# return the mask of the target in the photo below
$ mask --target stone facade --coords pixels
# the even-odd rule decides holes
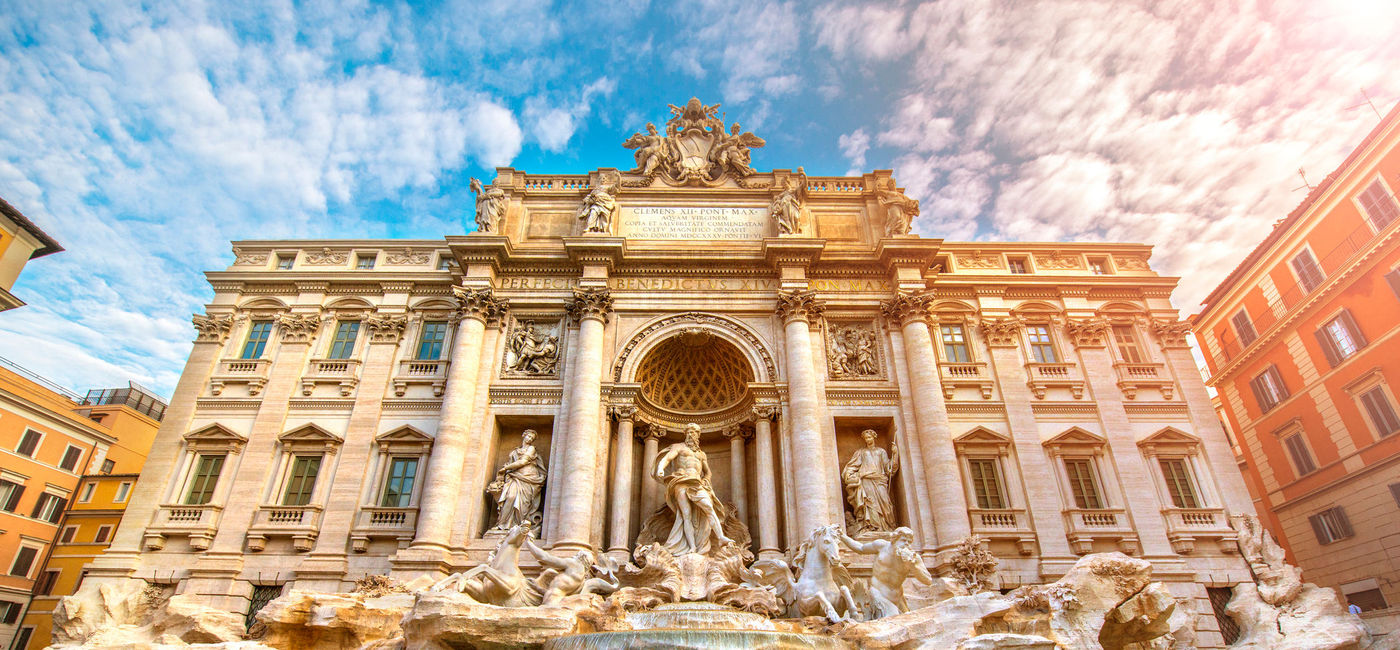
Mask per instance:
[[[628,557],[643,524],[665,498],[654,475],[658,454],[698,423],[715,493],[753,533],[748,550],[761,559],[789,554],[816,527],[852,521],[843,471],[869,429],[898,466],[869,484],[888,491],[895,525],[910,528],[929,568],[946,573],[960,540],[979,534],[999,559],[998,588],[1053,582],[1089,552],[1120,551],[1152,563],[1152,573],[1197,612],[1200,647],[1221,646],[1205,589],[1250,581],[1227,518],[1252,508],[1168,297],[1177,281],[1150,270],[1148,245],[955,243],[903,233],[918,204],[893,200],[894,182],[887,171],[842,178],[748,169],[752,133],[727,136],[708,106],[677,108],[664,144],[634,137],[639,169],[553,177],[500,168],[487,196],[488,231],[430,241],[240,241],[234,265],[208,275],[215,292],[155,446],[110,552],[94,567],[91,579],[145,578],[227,611],[246,612],[274,587],[343,592],[365,575],[440,576],[482,563],[500,539],[491,484],[529,429],[546,474],[536,530],[540,545],[560,553],[588,548]],[[856,556],[851,571],[868,574],[869,560]]]

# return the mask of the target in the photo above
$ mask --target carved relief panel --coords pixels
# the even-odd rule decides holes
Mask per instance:
[[[827,321],[825,331],[829,377],[833,379],[884,379],[879,345],[874,324],[867,322],[851,322]]]
[[[503,355],[501,377],[558,378],[563,337],[560,318],[556,317],[537,319],[522,317],[514,319],[509,330]]]

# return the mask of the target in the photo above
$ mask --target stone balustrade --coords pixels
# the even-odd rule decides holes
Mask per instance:
[[[1235,550],[1236,532],[1230,526],[1224,510],[1220,508],[1163,508],[1161,511],[1167,527],[1167,535],[1172,544],[1173,550],[1180,554],[1190,554],[1195,552],[1195,542],[1200,539],[1216,539],[1222,552],[1231,553]]]
[[[250,396],[258,396],[266,384],[269,370],[271,366],[271,359],[221,359],[215,372],[210,379],[210,393],[215,396],[221,395],[227,386],[240,384],[247,385]]]
[[[1022,509],[968,509],[973,534],[991,540],[1004,539],[1016,542],[1019,554],[1028,556],[1034,554],[1036,537],[1026,510]]]
[[[183,536],[188,538],[190,547],[195,550],[203,550],[207,549],[217,529],[223,506],[213,504],[191,505],[166,504],[158,507],[152,524],[146,528],[144,546],[149,550],[161,550],[169,536]]]
[[[350,536],[352,550],[357,553],[367,552],[369,541],[376,538],[390,538],[398,540],[402,544],[406,544],[412,540],[417,527],[418,507],[395,507],[365,506],[357,512]]]
[[[1027,385],[1037,399],[1044,399],[1049,388],[1065,388],[1069,390],[1074,399],[1082,399],[1086,383],[1078,364],[1064,362],[1050,363],[1029,362],[1024,365],[1028,379]]]
[[[288,536],[293,539],[293,548],[299,552],[306,552],[311,550],[319,532],[323,508],[319,505],[287,506],[263,505],[255,511],[252,524],[249,528],[247,538],[248,551],[259,552],[265,549],[267,539],[271,537]]]
[[[940,382],[942,386],[945,399],[953,399],[958,388],[965,387],[974,388],[979,391],[983,399],[991,399],[995,383],[992,377],[987,362],[939,362]]]
[[[1165,364],[1157,363],[1132,363],[1120,362],[1112,365],[1118,378],[1117,384],[1127,399],[1135,399],[1139,390],[1145,388],[1155,388],[1159,391],[1163,399],[1172,399],[1174,394],[1174,382],[1165,368]]]
[[[1137,534],[1129,521],[1125,510],[1121,508],[1088,509],[1082,508],[1071,508],[1063,511],[1065,517],[1067,536],[1074,551],[1079,554],[1086,554],[1094,551],[1093,545],[1095,541],[1104,540],[1117,541],[1119,550],[1130,555],[1136,554],[1138,549],[1138,539]]]
[[[400,360],[398,371],[392,378],[393,389],[396,396],[401,397],[405,395],[409,387],[413,385],[431,385],[434,397],[441,397],[445,389],[450,360]]]
[[[301,382],[303,396],[310,396],[318,384],[338,384],[340,396],[350,396],[358,382],[358,375],[361,361],[357,359],[313,359],[309,364],[306,372],[303,376]]]

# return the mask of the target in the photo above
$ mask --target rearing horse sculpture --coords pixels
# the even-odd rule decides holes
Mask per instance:
[[[795,554],[793,564],[799,572],[795,580],[789,566],[781,560],[765,560],[754,564],[752,580],[772,586],[780,597],[792,606],[798,616],[823,616],[832,623],[862,619],[862,613],[851,591],[852,581],[839,557],[839,530],[831,525],[814,529],[810,537],[799,546]]]
[[[432,586],[431,590],[453,590],[464,593],[478,602],[505,607],[522,607],[540,605],[542,595],[524,575],[518,567],[519,554],[531,528],[530,521],[525,521],[511,528],[485,563],[467,571],[451,575]]]

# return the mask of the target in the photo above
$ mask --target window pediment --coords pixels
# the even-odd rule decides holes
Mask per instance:
[[[1163,455],[1194,455],[1199,448],[1201,442],[1199,438],[1173,427],[1165,427],[1137,443],[1140,449],[1148,456]]]
[[[1072,427],[1042,443],[1050,455],[1101,455],[1108,442],[1105,438],[1079,427]]]
[[[1054,323],[1059,321],[1063,313],[1061,309],[1051,304],[1039,301],[1032,301],[1019,304],[1010,310],[1011,315],[1025,323]]]
[[[375,442],[384,453],[427,453],[431,448],[435,438],[408,424],[378,435]]]
[[[1006,455],[1012,441],[1009,437],[985,427],[978,426],[958,437],[953,442],[959,453],[964,455],[985,454],[993,453],[999,455]]]
[[[285,449],[292,452],[307,452],[322,451],[333,454],[343,442],[342,438],[331,433],[318,425],[312,424],[307,424],[280,435],[279,440]]]
[[[223,451],[236,454],[247,444],[247,438],[218,423],[214,423],[185,434],[184,439],[191,450],[200,452]]]

